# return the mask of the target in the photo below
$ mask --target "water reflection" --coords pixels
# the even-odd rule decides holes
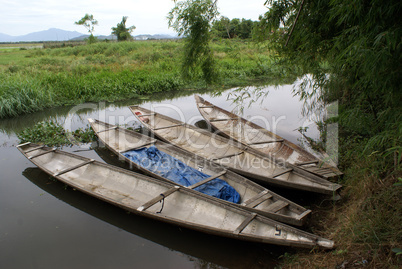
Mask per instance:
[[[161,93],[146,99],[132,99],[114,103],[90,103],[73,106],[60,107],[9,119],[0,120],[0,140],[8,140],[1,134],[12,135],[41,121],[52,120],[64,124],[66,129],[73,130],[88,126],[86,118],[90,117],[114,124],[131,124],[136,128],[140,126],[128,109],[127,105],[141,105],[147,108],[154,106],[162,113],[177,119],[177,113],[169,114],[173,111],[159,106],[173,105],[187,118],[183,119],[191,124],[202,124],[203,119],[197,111],[193,97],[194,91],[183,91],[185,92]],[[303,104],[298,98],[293,96],[292,85],[285,85],[281,87],[256,88],[251,86],[240,90],[234,89],[216,93],[204,93],[204,97],[218,106],[230,111],[241,111],[244,118],[253,120],[257,124],[272,131],[294,143],[298,143],[301,136],[296,130],[300,127],[309,127],[306,134],[314,139],[319,136],[313,119],[301,114]]]
[[[57,181],[52,181],[49,176],[38,168],[28,168],[23,171],[23,174],[26,178],[37,186],[58,199],[82,211],[130,233],[134,234],[158,244],[166,247],[171,251],[178,251],[184,254],[188,260],[194,263],[194,268],[217,268],[212,266],[213,264],[229,268],[272,268],[275,264],[274,260],[283,250],[279,247],[237,241],[204,234],[152,220],[132,214],[127,214],[118,208],[79,192],[69,189],[65,189],[64,185]],[[136,264],[137,269],[147,265],[146,264]],[[159,255],[155,252],[155,258]]]
[[[233,112],[242,116],[245,108],[249,108],[253,105],[257,105],[257,104],[261,105],[268,96],[270,92],[265,86],[261,86],[257,87],[248,86],[246,87],[242,87],[235,89],[231,91],[227,94],[227,100],[232,102],[235,106],[232,112]]]
[[[26,128],[31,127],[37,123],[41,121],[47,120],[51,120],[56,121],[68,114],[72,107],[73,106],[64,106],[66,107],[61,107],[49,109],[35,113],[27,114],[12,118],[0,119],[0,134],[3,133],[9,135],[20,132]]]
[[[66,106],[9,119],[0,120],[0,169],[1,173],[0,186],[0,212],[1,216],[0,231],[0,251],[5,255],[0,255],[0,266],[25,268],[29,267],[60,268],[94,267],[99,268],[148,268],[153,267],[176,268],[217,268],[221,266],[232,268],[271,268],[276,257],[290,250],[281,248],[241,242],[209,236],[156,222],[132,215],[127,215],[119,209],[83,194],[71,190],[65,191],[63,184],[49,181],[49,177],[38,169],[25,169],[32,164],[22,156],[14,146],[19,142],[15,134],[41,121],[52,120],[62,123],[68,122],[71,129],[85,128],[89,117],[112,123],[126,123],[134,127],[140,127],[127,106],[138,104],[149,109],[154,106],[160,112],[203,128],[208,127],[198,111],[193,97],[194,91],[185,91],[172,93],[162,93],[147,97],[149,99],[134,99],[113,103],[83,104],[79,106]],[[243,103],[243,117],[250,120],[255,114],[265,119],[270,128],[276,123],[276,133],[296,144],[301,136],[295,129],[307,123],[309,119],[301,115],[302,102],[293,97],[292,85],[286,85],[279,88],[265,88],[268,93],[266,97],[251,104]],[[126,168],[126,164],[121,162],[108,150],[94,144],[89,147],[76,147],[65,149],[86,157],[103,160],[108,163]],[[196,92],[218,106],[230,111],[237,107],[230,99],[231,90],[225,90],[219,94],[208,92]],[[54,228],[61,224],[66,226],[63,232]],[[66,252],[81,259],[65,258]],[[294,194],[284,193],[282,195],[294,199]],[[104,228],[106,223],[120,229]],[[38,188],[45,190],[46,195],[39,194]],[[303,206],[309,203],[303,194]],[[117,265],[114,260],[120,261]],[[63,264],[59,265],[61,259]]]

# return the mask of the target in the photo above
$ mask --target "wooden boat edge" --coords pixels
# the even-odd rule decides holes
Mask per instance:
[[[328,249],[334,248],[334,242],[316,235],[308,233],[272,220],[262,216],[256,216],[259,220],[270,223],[270,226],[274,224],[278,227],[284,227],[292,231],[296,231],[297,234],[315,238],[315,244],[306,242],[300,243],[294,243],[273,238],[269,238],[258,236],[251,236],[238,233],[238,234],[226,232],[213,227],[191,223],[186,221],[174,219],[169,217],[162,217],[154,213],[144,211],[140,211],[134,208],[123,205],[101,194],[92,192],[84,189],[68,180],[64,180],[61,176],[54,176],[52,172],[45,168],[37,164],[34,160],[30,159],[22,149],[23,146],[29,143],[25,143],[17,146],[18,150],[28,159],[39,168],[43,171],[61,182],[74,188],[86,194],[131,212],[135,214],[182,227],[218,236],[254,242],[273,244],[298,247],[310,248],[316,246]],[[99,165],[130,175],[143,177],[162,184],[173,185],[166,182],[162,182],[144,175],[138,174],[119,167],[106,164],[95,160],[92,165]],[[56,149],[55,152],[64,155],[74,156],[82,160],[88,160],[88,158],[67,152],[61,151]],[[222,205],[223,207],[227,207],[237,211],[243,212],[244,215],[250,215],[250,213],[244,210],[228,205]],[[204,200],[206,200],[196,192],[179,186],[176,186],[183,191],[190,192]]]
[[[225,114],[230,115],[234,115],[234,117],[249,125],[254,128],[262,131],[269,134],[270,136],[274,137],[278,140],[284,140],[280,143],[288,145],[287,146],[291,147],[293,150],[297,150],[301,152],[305,155],[308,155],[310,158],[315,159],[320,162],[323,162],[312,154],[300,147],[286,139],[262,127],[235,114],[220,107],[214,105],[198,95],[195,95],[195,97],[197,108],[205,120],[205,121],[222,135],[228,138],[234,139],[234,140],[247,146],[249,145],[237,140],[233,137],[230,137],[227,133],[223,132],[212,122],[208,118],[200,107],[200,103],[206,103],[210,106],[213,106],[217,110]],[[343,173],[335,166],[330,165],[329,169],[337,176],[334,177],[340,177]],[[312,170],[307,172],[320,177],[327,178],[320,174],[314,173]],[[288,163],[286,164],[289,166],[297,167],[297,165]],[[299,167],[299,168],[304,170],[303,168]]]
[[[269,193],[270,193],[284,201],[304,211],[303,213],[296,217],[291,217],[283,214],[268,212],[252,208],[247,207],[240,204],[235,204],[213,197],[209,197],[210,199],[214,199],[220,202],[227,203],[231,204],[250,211],[272,218],[278,221],[285,222],[291,225],[302,226],[306,222],[309,217],[311,210],[307,209],[306,208],[291,201],[282,196],[275,193],[268,189]],[[106,142],[101,137],[97,136],[100,141],[111,151],[117,156],[122,159],[127,163],[131,165],[135,166],[135,168],[149,175],[158,179],[166,181],[171,183],[172,182],[140,166],[133,162],[117,151]],[[93,130],[94,128],[93,123],[102,124],[106,126],[114,127],[114,125],[107,123],[94,119],[88,119],[88,120]],[[117,127],[116,130],[122,131],[126,133],[130,133],[136,136],[142,135],[130,130],[121,127]],[[161,141],[156,141],[152,144],[163,143],[170,146],[178,151],[185,151],[170,143],[165,142]],[[222,169],[224,169],[230,174],[238,175],[232,171],[227,169],[222,166]],[[205,162],[211,162],[200,156],[197,157],[205,160]],[[259,184],[250,181],[251,184]],[[213,164],[216,166],[221,166],[217,164]]]
[[[296,167],[291,165],[292,169],[293,169],[298,173],[308,178],[316,183],[323,185],[328,185],[332,187],[328,189],[314,188],[310,188],[302,185],[303,190],[315,192],[328,195],[332,197],[334,196],[334,192],[337,192],[342,186],[338,184],[334,183]],[[129,109],[145,128],[147,129],[154,135],[163,141],[168,143],[172,143],[170,141],[161,136],[148,124],[139,119],[139,116],[135,115],[134,109],[136,108],[141,110],[147,113],[157,115],[163,119],[168,120],[177,124],[181,123],[183,122],[169,117],[163,114],[155,112],[139,106],[130,106]],[[262,183],[274,184],[277,186],[283,186],[289,188],[297,189],[286,183],[282,185],[278,183],[275,179],[265,176],[262,177],[258,175],[244,172],[244,171],[232,168],[227,168],[232,170],[245,176],[254,178],[258,180]],[[259,151],[252,148],[248,147],[243,144],[239,142],[244,148],[243,150],[249,151],[268,162],[275,162],[270,159]],[[191,125],[186,123],[183,123],[183,128],[189,128],[196,131],[204,134],[210,136],[211,132]],[[226,138],[216,135],[214,138],[222,141],[226,141]],[[227,140],[232,146],[235,142],[231,140]],[[340,195],[336,194],[336,198]],[[297,186],[294,183],[293,186]],[[280,164],[276,163],[278,165],[282,165]]]

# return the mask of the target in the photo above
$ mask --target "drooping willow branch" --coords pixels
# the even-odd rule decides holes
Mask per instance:
[[[298,12],[294,23],[292,27],[291,32],[290,32],[287,40],[285,46],[287,46],[289,41],[294,29],[297,22],[302,9],[304,4],[304,0],[302,0],[302,3],[301,4]]]

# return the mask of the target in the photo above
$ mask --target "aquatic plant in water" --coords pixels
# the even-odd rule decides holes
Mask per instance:
[[[95,140],[95,136],[91,128],[84,129],[80,128],[72,132],[66,131],[62,125],[54,121],[41,121],[31,128],[26,128],[21,132],[17,134],[18,138],[19,138],[21,143],[27,142],[31,142],[44,144],[48,146],[70,146],[79,143],[87,143],[91,142]]]

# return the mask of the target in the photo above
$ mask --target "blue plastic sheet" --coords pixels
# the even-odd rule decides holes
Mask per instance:
[[[180,185],[185,186],[190,186],[211,176],[197,170],[187,165],[173,157],[159,150],[154,146],[151,147],[128,151],[123,153],[124,156],[146,169]],[[218,178],[195,188],[198,191],[208,195],[235,203],[240,203],[240,195],[234,188],[224,181]]]

